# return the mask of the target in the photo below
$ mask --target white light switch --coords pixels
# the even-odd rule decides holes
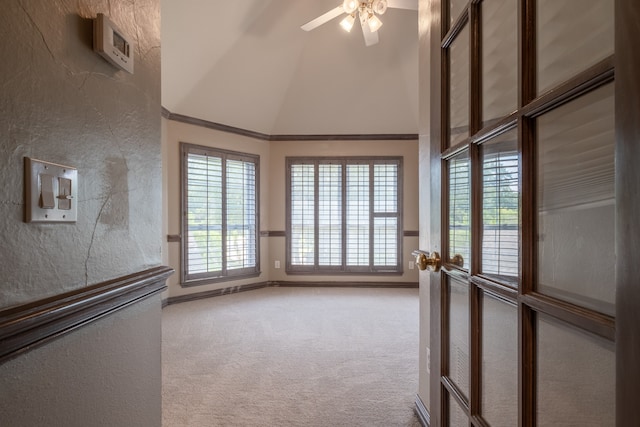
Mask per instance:
[[[72,198],[71,191],[72,183],[71,179],[60,177],[58,177],[58,209],[63,210],[71,210],[72,202]]]
[[[77,222],[77,169],[70,167],[25,157],[24,162],[25,190],[25,213],[24,218],[25,222]]]
[[[44,209],[52,209],[55,207],[54,194],[53,184],[54,180],[54,176],[47,174],[39,174],[40,182],[40,207]]]

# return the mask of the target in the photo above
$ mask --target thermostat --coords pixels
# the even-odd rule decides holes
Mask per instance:
[[[126,35],[110,20],[103,13],[98,13],[93,25],[94,34],[93,41],[93,49],[108,61],[130,73],[133,74],[134,64],[134,52],[133,45],[130,38]]]

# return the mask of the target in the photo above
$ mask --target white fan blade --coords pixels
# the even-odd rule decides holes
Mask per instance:
[[[310,31],[323,24],[331,20],[344,13],[344,9],[341,5],[329,11],[307,23],[302,26],[301,25],[301,29],[306,31]]]
[[[378,43],[379,39],[378,32],[371,32],[368,25],[365,23],[361,23],[362,31],[364,36],[365,44],[367,47]]]
[[[389,8],[395,8],[413,10],[418,10],[418,0],[387,0],[387,4]]]

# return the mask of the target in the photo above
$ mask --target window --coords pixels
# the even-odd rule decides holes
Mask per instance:
[[[187,284],[196,284],[245,276],[253,276],[259,273],[258,241],[257,174],[259,162],[258,156],[186,144],[182,144],[183,172],[183,196],[182,283]]]
[[[519,247],[520,225],[519,202],[519,181],[520,169],[517,142],[517,130],[513,129],[481,145],[482,167],[482,235],[481,268],[482,273],[502,280],[517,286],[517,281],[519,270]]]
[[[402,231],[401,192],[402,177],[401,172],[401,158],[287,158],[287,273],[401,273],[401,235]]]

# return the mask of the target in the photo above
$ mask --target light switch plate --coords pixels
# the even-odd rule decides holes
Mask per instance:
[[[76,168],[24,157],[25,191],[25,209],[24,222],[40,222],[51,223],[55,222],[72,223],[77,221],[77,203],[78,177]]]

